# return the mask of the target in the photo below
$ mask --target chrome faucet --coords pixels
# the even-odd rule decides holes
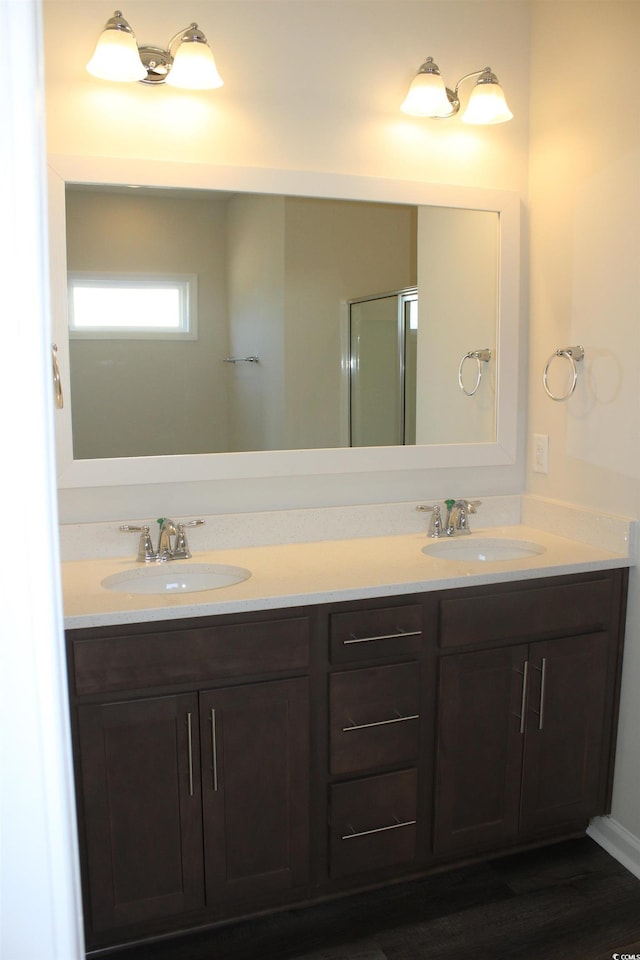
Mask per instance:
[[[176,536],[177,531],[174,522],[168,518],[159,518],[157,522],[159,523],[159,532],[157,552],[159,559],[174,559],[174,554],[171,538]]]
[[[469,501],[460,499],[453,501],[446,501],[448,512],[445,527],[445,531],[447,536],[467,535],[471,533],[469,522],[469,515],[477,513],[476,508],[480,505],[481,501]]]
[[[191,556],[184,527],[202,525],[205,521],[201,519],[176,523],[168,518],[158,518],[159,531],[157,551],[153,549],[149,525],[138,526],[126,524],[121,525],[119,529],[123,532],[141,532],[136,561],[145,563],[158,562],[165,562],[178,559],[187,559]]]
[[[440,505],[436,504],[432,506],[424,505],[418,505],[416,510],[432,513],[428,530],[428,537],[437,539],[444,536],[451,537],[471,533],[469,522],[469,515],[477,512],[476,508],[482,503],[478,500],[470,501],[461,499],[457,500],[451,499],[445,501],[446,511],[446,519],[443,519]]]

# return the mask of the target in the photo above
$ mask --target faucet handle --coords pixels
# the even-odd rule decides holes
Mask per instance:
[[[475,500],[471,501],[463,498],[459,498],[454,501],[446,501],[447,505],[451,504],[451,508],[456,507],[462,507],[469,513],[473,514],[477,512],[477,507],[481,505],[482,501],[480,500]]]
[[[176,526],[176,536],[173,554],[174,559],[189,559],[192,555],[189,548],[185,531],[185,527],[190,527],[204,524],[205,520],[200,519],[191,521],[179,522]]]
[[[119,529],[122,532],[141,532],[136,560],[139,562],[151,562],[157,558],[154,552],[150,534],[150,529],[148,525],[135,526],[137,525],[122,524]]]
[[[432,512],[427,536],[438,539],[443,533],[443,524],[440,505],[437,504],[432,506],[426,505],[418,505],[416,509],[421,512]]]

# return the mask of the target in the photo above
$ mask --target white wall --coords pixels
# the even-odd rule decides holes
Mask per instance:
[[[0,241],[0,277],[6,321],[3,331],[3,402],[0,406],[0,425],[5,453],[0,479],[0,496],[14,533],[0,553],[0,590],[2,613],[0,649],[0,956],[9,960],[78,960],[84,956],[80,904],[76,831],[60,594],[52,416],[51,331],[49,314],[45,209],[45,151],[42,101],[40,20],[36,3],[0,0],[0,16],[6,48],[0,61],[0,83],[6,94],[0,124],[0,204],[3,216],[3,232]]]
[[[436,182],[512,190],[524,198],[527,185],[529,0],[269,0],[192,0],[188,16],[198,21],[211,43],[226,86],[202,95],[145,86],[106,84],[87,75],[83,67],[113,6],[103,1],[45,0],[48,148],[52,153],[224,164]],[[516,492],[523,484],[523,457],[514,466],[422,471],[388,470],[381,452],[378,470],[363,474],[247,481],[61,491],[60,510],[62,521],[142,517],[170,510],[176,515],[338,503],[371,502],[464,494],[471,496]],[[516,120],[496,127],[465,127],[459,120],[428,121],[405,117],[398,109],[414,74],[428,53],[434,55],[450,85],[467,72],[490,64],[501,78]],[[125,13],[141,42],[164,43],[181,25],[178,8],[167,0],[130,0]]]
[[[640,441],[638,357],[640,353],[640,87],[631,79],[637,72],[640,5],[634,1],[585,2],[533,0],[532,51],[530,420],[529,433],[549,434],[549,476],[527,472],[527,488],[534,493],[632,516],[640,515]],[[637,867],[640,871],[640,634],[640,594],[637,572],[632,570],[618,749],[612,817],[630,834]],[[586,350],[574,396],[567,403],[552,402],[542,390],[542,373],[547,358],[556,348],[581,343]]]

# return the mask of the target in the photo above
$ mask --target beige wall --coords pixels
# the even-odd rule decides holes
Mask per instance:
[[[640,514],[640,473],[638,357],[640,348],[640,88],[634,78],[637,72],[640,3],[617,0],[586,2],[534,0],[532,41],[531,254],[530,433],[549,434],[549,476],[527,473],[527,488],[534,493],[633,516]],[[640,839],[640,601],[637,571],[632,571],[613,817]],[[575,394],[567,403],[555,403],[542,390],[542,371],[548,356],[558,347],[580,344],[586,349]]]
[[[210,41],[225,85],[221,89],[196,96],[140,84],[108,84],[89,77],[84,68],[106,19],[114,13],[111,0],[44,0],[48,143],[50,153],[118,156],[348,173],[360,175],[460,183],[525,191],[527,174],[528,0],[247,0],[190,0],[188,6],[163,0],[128,0],[124,13],[141,43],[165,44],[188,18],[197,21]],[[412,77],[428,54],[435,56],[450,87],[462,75],[490,64],[503,81],[516,121],[490,130],[408,119],[398,110]]]

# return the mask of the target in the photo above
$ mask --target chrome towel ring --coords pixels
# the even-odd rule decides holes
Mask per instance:
[[[581,345],[577,345],[558,349],[550,356],[545,366],[543,376],[543,386],[548,396],[555,401],[563,401],[568,399],[574,391],[577,381],[577,372],[576,363],[583,360],[584,356],[584,349]],[[571,367],[572,379],[570,386],[565,394],[558,396],[553,394],[548,384],[548,377],[550,366],[553,361],[557,357],[564,357],[569,363]]]
[[[490,349],[481,349],[466,353],[461,359],[458,370],[458,383],[461,390],[465,395],[471,397],[476,393],[480,385],[482,377],[482,370],[481,363],[488,363],[491,359],[492,354]],[[470,359],[475,360],[477,365],[476,380],[474,387],[470,391],[465,388],[462,378],[462,373],[465,362]]]

